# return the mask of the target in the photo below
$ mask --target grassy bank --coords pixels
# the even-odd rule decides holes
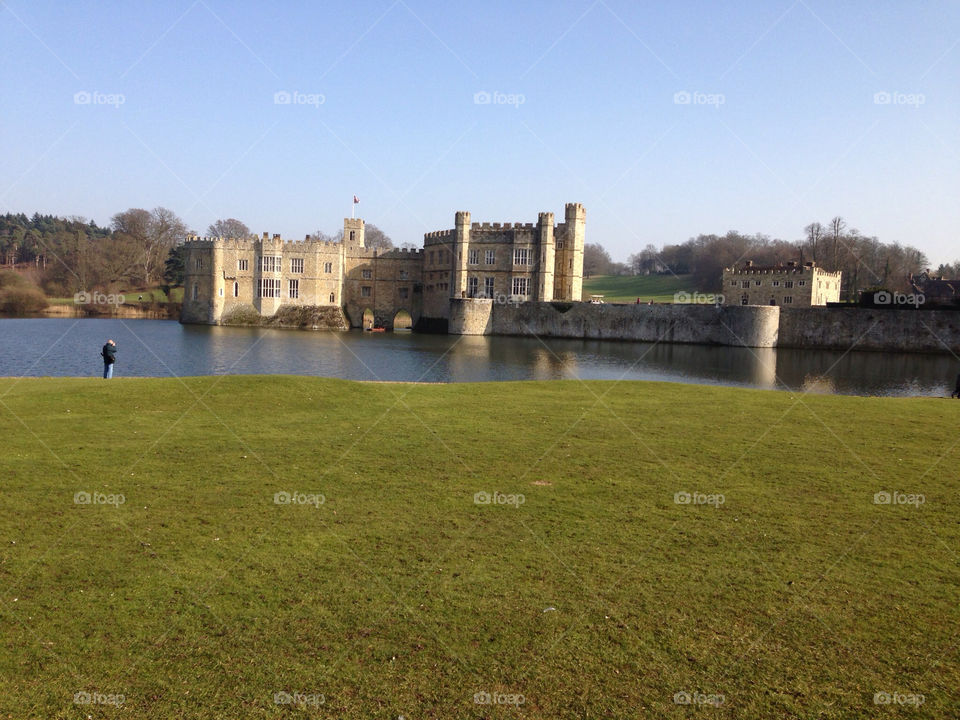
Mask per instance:
[[[804,718],[947,717],[960,705],[957,658],[958,610],[958,404],[944,400],[835,397],[650,383],[567,382],[461,385],[397,385],[286,377],[209,377],[183,379],[70,379],[0,380],[4,512],[0,521],[0,715],[5,717],[262,718],[291,716],[362,718],[540,718],[627,717]],[[875,504],[875,492],[923,493],[923,504]],[[924,696],[921,706],[875,705],[877,692],[901,703]],[[475,493],[496,493],[498,502],[476,504]]]
[[[696,289],[691,275],[651,275],[649,276],[596,276],[583,279],[583,300],[589,300],[591,294],[602,294],[606,302],[635,302],[638,297],[643,302],[674,302],[675,294],[682,291],[692,292]]]

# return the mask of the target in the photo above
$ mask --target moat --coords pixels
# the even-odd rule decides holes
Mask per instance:
[[[231,374],[301,374],[359,380],[430,382],[460,382],[567,379],[650,380],[862,395],[949,395],[959,367],[953,356],[894,353],[843,352],[604,341],[354,332],[307,332],[178,324],[174,321],[103,319],[0,319],[0,376],[98,376],[102,369],[99,350],[107,338],[115,339],[119,348],[116,377],[160,377]]]

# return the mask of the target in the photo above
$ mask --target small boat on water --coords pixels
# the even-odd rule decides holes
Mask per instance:
[[[372,332],[385,332],[387,328],[383,327],[368,327],[365,331]]]

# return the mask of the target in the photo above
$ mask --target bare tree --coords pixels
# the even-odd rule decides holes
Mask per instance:
[[[370,224],[366,224],[365,229],[365,238],[364,243],[365,247],[386,250],[392,249],[394,245],[391,239],[381,230],[376,225]]]
[[[839,246],[847,224],[841,216],[835,216],[831,221],[831,235],[833,243],[833,252],[831,270],[837,270],[839,266]]]
[[[595,275],[602,275],[609,274],[612,263],[612,259],[608,252],[599,243],[588,243],[584,245],[583,256],[583,277],[589,277]]]
[[[139,271],[139,280],[145,285],[150,285],[154,280],[158,280],[169,249],[187,233],[187,227],[172,210],[157,206],[151,213],[138,207],[113,215],[112,226],[115,234],[131,240],[140,248],[136,265]]]
[[[822,261],[822,258],[818,258],[818,248],[823,239],[824,231],[823,226],[818,222],[814,222],[805,227],[804,231],[806,235],[806,241],[811,253],[813,263],[814,262]]]
[[[234,218],[220,219],[208,227],[208,234],[213,237],[234,238],[246,238],[250,236],[251,232],[248,226],[242,222]]]

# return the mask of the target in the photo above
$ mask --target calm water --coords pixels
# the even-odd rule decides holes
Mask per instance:
[[[101,319],[0,319],[0,376],[97,376],[103,371],[99,351],[108,337],[119,345],[115,376],[173,376],[230,374],[301,374],[361,380],[444,382],[544,379],[610,379],[655,380],[867,395],[950,395],[960,364],[951,356],[733,348],[601,341],[348,332],[332,333],[180,325],[176,321]]]

